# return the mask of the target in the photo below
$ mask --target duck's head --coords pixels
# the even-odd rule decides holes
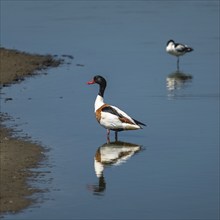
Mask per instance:
[[[88,85],[97,83],[97,84],[101,85],[105,85],[105,87],[107,83],[106,82],[105,78],[99,75],[95,75],[97,76],[94,76],[93,80],[92,80],[86,83],[88,84]]]
[[[86,83],[89,85],[94,84],[96,84],[94,83],[99,84],[100,88],[99,93],[99,95],[103,96],[104,95],[104,91],[107,85],[107,83],[104,77],[100,76],[101,75],[97,75],[90,81]]]

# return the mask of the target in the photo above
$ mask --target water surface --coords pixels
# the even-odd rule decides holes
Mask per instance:
[[[214,219],[218,219],[219,203],[219,48],[219,1],[213,1],[29,1],[1,1],[1,46],[42,54],[48,53],[60,55],[69,54],[75,56],[71,64],[47,71],[48,74],[28,79],[21,83],[8,88],[4,88],[1,103],[1,111],[11,114],[22,131],[49,149],[47,163],[43,169],[49,172],[45,178],[52,180],[39,183],[39,187],[46,187],[50,189],[38,198],[41,202],[15,215],[6,215],[4,219]],[[133,117],[148,124],[143,130],[119,133],[119,139],[123,144],[114,143],[113,133],[111,137],[112,145],[106,147],[106,131],[95,121],[93,105],[98,91],[97,85],[87,87],[86,83],[96,74],[104,75],[108,82],[105,97],[106,102],[118,106]],[[187,44],[195,48],[193,52],[180,58],[180,74],[191,77],[185,81],[170,77],[179,73],[176,69],[176,58],[165,53],[166,42],[170,39]],[[111,162],[106,162],[97,172],[97,165],[94,158],[101,149]],[[3,102],[6,97],[12,97],[13,101]],[[126,146],[133,146],[131,150],[124,150]],[[117,155],[127,155],[127,158],[122,159]]]

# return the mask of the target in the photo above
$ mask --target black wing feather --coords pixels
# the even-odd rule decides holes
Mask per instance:
[[[107,106],[102,109],[103,112],[107,112],[115,115],[119,117],[125,117],[119,113],[118,112],[118,111],[110,106]],[[136,124],[145,126],[147,125],[137,120],[132,118]]]
[[[146,126],[146,124],[142,123],[143,122],[137,121],[137,120],[132,118],[136,124]]]
[[[103,112],[107,112],[115,115],[119,117],[122,117],[122,115],[118,113],[115,109],[110,106],[107,106],[103,108],[102,109]]]

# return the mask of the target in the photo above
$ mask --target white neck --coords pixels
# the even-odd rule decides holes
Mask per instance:
[[[104,100],[102,96],[98,95],[97,95],[94,106],[95,110],[95,111],[99,108],[104,104]]]

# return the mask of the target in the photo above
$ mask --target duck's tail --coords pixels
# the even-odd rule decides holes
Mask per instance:
[[[137,120],[132,118],[137,125],[148,126],[147,125]],[[141,126],[139,127],[143,128]]]

